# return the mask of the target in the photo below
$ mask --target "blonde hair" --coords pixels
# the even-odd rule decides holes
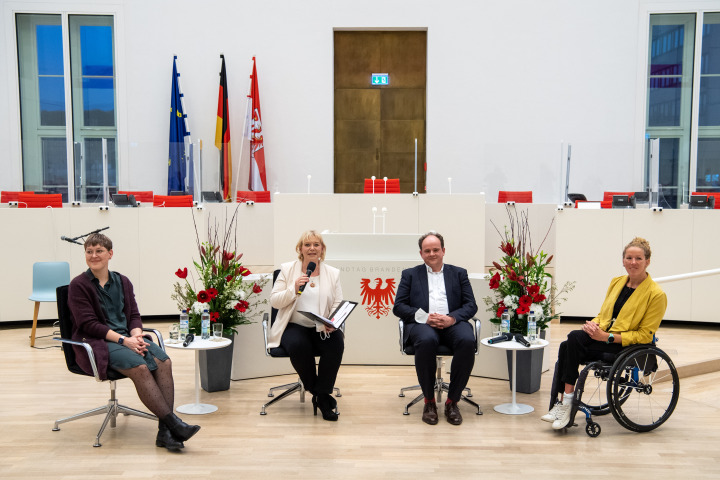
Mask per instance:
[[[309,230],[301,234],[300,238],[296,246],[296,251],[298,254],[298,259],[303,262],[302,248],[303,244],[309,240],[313,238],[318,239],[322,247],[322,251],[319,257],[319,261],[324,261],[326,250],[326,246],[320,233],[319,233],[314,230]]]
[[[645,259],[650,261],[651,254],[651,250],[649,242],[645,239],[641,237],[635,237],[624,247],[623,252],[623,258],[627,249],[631,247],[635,247],[640,248],[644,251]]]

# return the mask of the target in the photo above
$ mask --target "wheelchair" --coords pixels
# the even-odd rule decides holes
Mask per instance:
[[[570,418],[567,428],[576,426],[575,417],[578,412],[584,413],[586,418],[585,431],[591,437],[597,437],[601,432],[601,426],[593,420],[593,416],[601,416],[610,413],[624,428],[636,432],[648,432],[660,426],[671,416],[678,402],[680,385],[677,371],[670,357],[653,343],[627,346],[617,354],[605,354],[602,359],[586,363],[577,380]],[[554,406],[559,394],[564,391],[564,384],[560,379],[556,362],[551,393],[550,409]]]

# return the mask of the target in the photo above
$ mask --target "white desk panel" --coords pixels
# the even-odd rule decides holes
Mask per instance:
[[[693,216],[693,224],[691,241],[692,261],[692,271],[699,271],[720,268],[720,249],[718,245],[720,237],[720,210],[692,210]],[[692,290],[690,308],[692,320],[702,322],[720,322],[720,318],[716,304],[712,300],[717,298],[720,287],[720,274],[691,280],[685,282],[690,283]],[[669,287],[673,283],[664,284],[662,288]]]

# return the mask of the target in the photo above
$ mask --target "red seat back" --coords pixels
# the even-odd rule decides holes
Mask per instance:
[[[34,192],[30,192],[8,191],[1,191],[0,194],[0,203],[8,203],[12,201],[17,202],[19,193],[25,193],[34,194]]]
[[[270,191],[237,191],[237,195],[236,198],[238,203],[245,203],[248,201],[253,201],[256,203],[271,203],[271,198]]]
[[[167,196],[159,195],[155,195],[153,201],[153,207],[193,207],[193,199],[192,195]]]
[[[711,196],[715,198],[715,204],[714,209],[720,209],[720,192],[692,192],[691,195],[705,195],[709,197]]]
[[[364,193],[387,194],[400,194],[400,187],[399,178],[388,179],[387,182],[385,180],[376,178],[374,182],[374,191],[373,188],[373,179],[364,179]]]
[[[36,194],[33,192],[20,192],[18,195],[18,208],[44,208],[48,207],[57,208],[62,208],[62,194]]]
[[[120,194],[133,195],[136,201],[141,202],[153,203],[154,199],[154,195],[153,191],[119,191],[116,193]]]
[[[505,203],[509,201],[513,201],[517,203],[532,203],[532,191],[499,191],[498,196],[498,203]]]

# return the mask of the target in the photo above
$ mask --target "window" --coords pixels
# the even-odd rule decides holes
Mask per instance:
[[[24,190],[62,193],[64,201],[98,202],[103,200],[104,158],[107,158],[107,178],[111,191],[117,190],[117,144],[113,20],[113,16],[81,15],[52,15],[16,14],[20,87],[22,146]],[[70,112],[66,108],[67,91],[71,93]],[[64,56],[63,45],[67,35],[69,51]],[[73,139],[68,150],[67,138]]]
[[[687,202],[689,191],[720,191],[720,64],[720,13],[685,13],[681,14],[658,14],[650,16],[650,26],[646,130],[648,137],[659,138],[659,181],[666,206],[676,208]],[[699,61],[699,78],[693,77]],[[693,105],[697,105],[697,115],[693,115]],[[693,145],[695,135],[697,139]]]

